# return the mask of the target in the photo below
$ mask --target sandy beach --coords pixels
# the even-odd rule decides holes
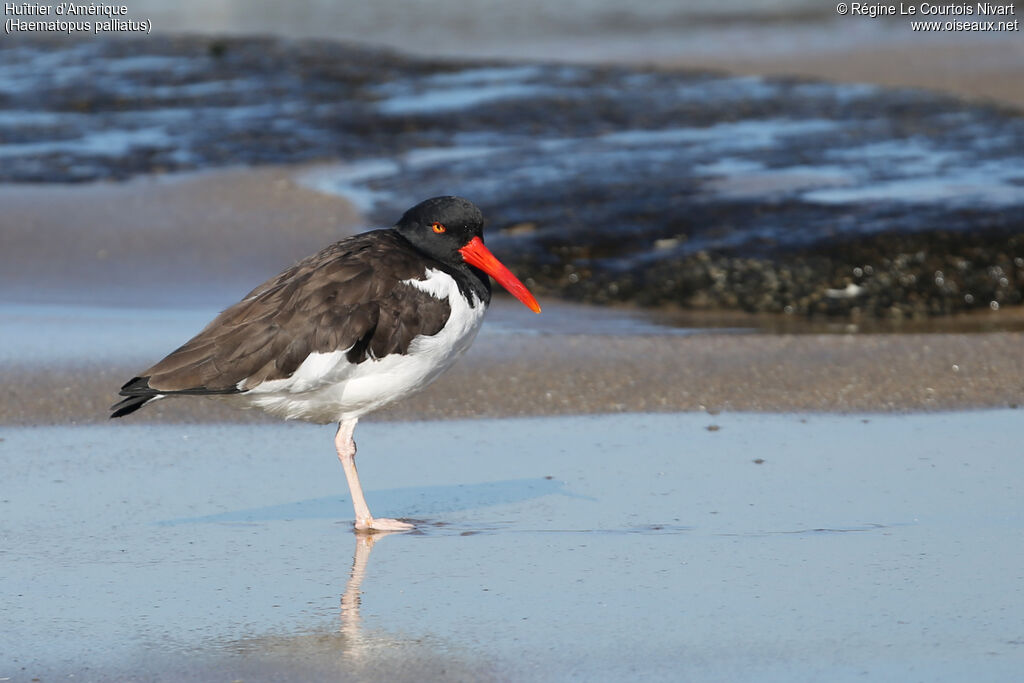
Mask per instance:
[[[423,393],[373,414],[369,420],[404,420],[629,412],[732,411],[900,412],[1015,407],[1024,401],[1024,362],[1020,354],[1024,333],[1001,332],[970,334],[775,335],[753,334],[673,336],[641,336],[484,334],[463,361]],[[118,387],[151,362],[141,358],[135,363],[86,362],[44,367],[2,367],[8,389],[0,403],[0,413],[5,424],[79,424],[105,421]],[[211,399],[177,399],[158,402],[130,420],[134,422],[209,422],[268,421],[261,413],[236,410]]]
[[[353,231],[360,221],[358,214],[344,199],[304,189],[293,181],[296,168],[243,168],[178,175],[144,177],[122,183],[0,185],[0,200],[4,207],[0,220],[5,245],[0,254],[0,283],[5,301],[65,303],[116,302],[120,305],[167,305],[169,298],[186,304],[206,301],[217,288],[233,288],[236,298],[282,268]]]

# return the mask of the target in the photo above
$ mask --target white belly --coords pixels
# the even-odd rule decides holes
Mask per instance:
[[[472,344],[482,323],[485,307],[475,296],[472,307],[461,294],[454,279],[442,271],[428,270],[426,280],[410,280],[404,281],[440,299],[447,299],[451,312],[445,327],[435,335],[415,337],[405,355],[392,354],[380,359],[367,358],[362,363],[351,364],[346,357],[348,349],[311,354],[289,378],[264,382],[246,392],[225,397],[234,402],[262,409],[280,417],[326,423],[359,417],[422,389],[448,369]]]

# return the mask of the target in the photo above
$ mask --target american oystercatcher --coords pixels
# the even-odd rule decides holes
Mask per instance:
[[[219,315],[187,343],[122,386],[119,395],[126,397],[112,407],[112,418],[127,416],[153,400],[174,396],[215,396],[244,407],[257,407],[276,416],[322,423],[339,422],[335,445],[349,485],[358,531],[408,530],[413,526],[399,520],[372,517],[362,491],[355,464],[354,428],[361,416],[420,390],[441,375],[472,344],[492,295],[488,274],[534,312],[540,313],[540,306],[525,286],[483,246],[483,215],[473,203],[457,197],[435,197],[410,208],[393,228],[371,231],[336,242],[261,285]]]

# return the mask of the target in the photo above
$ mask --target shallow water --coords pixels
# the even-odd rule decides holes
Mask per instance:
[[[0,452],[3,472],[0,571],[6,621],[0,636],[0,676],[20,680],[76,674],[76,680],[107,680],[119,676],[196,680],[245,676],[246,680],[300,680],[309,676],[415,680],[417,674],[445,678],[712,680],[1014,680],[1024,662],[1021,577],[1024,519],[1020,506],[1019,414],[1015,410],[909,416],[648,415],[431,423],[369,423],[358,429],[361,474],[374,513],[418,520],[418,532],[357,544],[342,474],[331,449],[331,429],[304,425],[33,428],[3,430]]]

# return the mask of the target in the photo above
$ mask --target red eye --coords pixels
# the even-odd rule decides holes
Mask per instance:
[[[438,234],[446,232],[446,227],[442,224],[438,222],[433,222],[432,227],[433,231]]]

